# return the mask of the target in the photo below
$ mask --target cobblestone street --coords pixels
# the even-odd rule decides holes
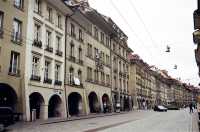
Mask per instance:
[[[175,111],[162,112],[146,111],[136,111],[125,114],[116,115],[112,116],[99,117],[97,118],[87,119],[72,121],[56,123],[51,124],[39,125],[34,125],[22,126],[16,125],[10,128],[8,131],[15,132],[27,132],[25,131],[34,132],[68,132],[93,132],[97,131],[108,132],[122,132],[120,131],[129,132],[146,132],[144,131],[153,132],[197,132],[198,130],[197,122],[195,118],[195,113],[193,114],[189,114],[188,110],[184,109],[185,110]]]

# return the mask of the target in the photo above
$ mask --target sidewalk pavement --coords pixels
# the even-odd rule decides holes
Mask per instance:
[[[64,122],[79,120],[94,118],[100,117],[111,116],[115,115],[124,114],[131,112],[134,112],[132,111],[126,111],[128,112],[124,112],[114,113],[116,112],[110,113],[97,113],[86,115],[78,116],[74,116],[67,118],[51,118],[47,120],[37,120],[33,122],[18,122],[13,125],[9,126],[8,129],[13,129],[22,127],[26,127],[35,126],[49,124]]]
[[[198,132],[199,132],[199,121],[198,112],[196,112],[193,114],[192,121],[192,132],[197,132],[198,129]]]

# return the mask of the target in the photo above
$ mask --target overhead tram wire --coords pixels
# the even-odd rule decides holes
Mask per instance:
[[[159,52],[159,47],[154,40],[149,30],[146,25],[139,12],[136,7],[132,1],[133,0],[128,0],[130,4],[134,10],[139,19],[143,25],[146,32],[150,39],[152,43],[155,47],[156,51],[158,50]],[[158,55],[159,58],[158,58],[160,62],[161,58],[160,57],[162,56]]]
[[[159,47],[155,41],[154,40],[151,34],[146,25],[139,12],[134,4],[132,0],[128,0],[130,4],[133,8],[136,14],[142,23],[144,27],[144,28],[146,31],[146,32],[150,38],[152,42],[152,43],[155,47],[156,51],[158,49],[159,52]],[[162,56],[158,55],[159,56],[159,61],[163,59],[160,58]],[[170,53],[170,50],[169,51]]]
[[[110,0],[112,6],[113,6],[120,16],[129,27],[130,29],[134,34],[139,41],[145,46],[146,46],[144,43],[139,37],[133,29],[131,25],[130,25],[126,19],[120,11],[112,0]],[[155,55],[155,57],[156,58],[160,61],[158,62],[161,62],[161,59],[159,54],[157,55]],[[152,54],[150,50],[147,50],[150,51],[146,53],[150,53],[151,56],[154,56],[153,54]],[[153,38],[152,40],[153,45],[154,43]],[[143,47],[142,47],[143,49],[145,48]],[[143,23],[145,24],[144,21]],[[144,50],[147,51],[146,49]],[[148,46],[147,47],[148,49]]]
[[[153,45],[155,45],[156,48],[158,48],[158,47],[152,36],[145,23],[137,9],[134,4],[131,0],[128,0],[130,4],[133,8],[136,14],[142,23],[147,33],[151,40]]]
[[[131,26],[123,15],[116,6],[112,0],[108,0],[112,3],[111,4],[120,16],[123,20],[128,26],[129,28],[137,39],[139,40],[142,45],[143,43],[143,46],[145,46],[144,42],[140,39],[136,32],[133,30],[132,26]],[[143,47],[139,44],[139,46],[143,49],[145,49],[145,51],[147,51],[147,52],[150,56],[154,56],[153,55],[150,50],[146,50],[147,49]],[[137,44],[136,42],[135,44]]]

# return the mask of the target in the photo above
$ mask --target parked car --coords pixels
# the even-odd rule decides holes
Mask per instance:
[[[11,107],[0,107],[0,123],[2,126],[2,123],[4,127],[8,126],[14,123],[14,113]]]
[[[155,105],[154,107],[154,111],[157,111],[164,112],[162,111],[167,112],[167,108],[161,105]]]
[[[169,110],[180,110],[180,108],[175,105],[168,105],[165,107]]]

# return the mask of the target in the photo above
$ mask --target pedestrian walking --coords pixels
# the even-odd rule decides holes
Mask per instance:
[[[190,113],[193,113],[193,104],[191,102],[189,106],[190,110]]]

